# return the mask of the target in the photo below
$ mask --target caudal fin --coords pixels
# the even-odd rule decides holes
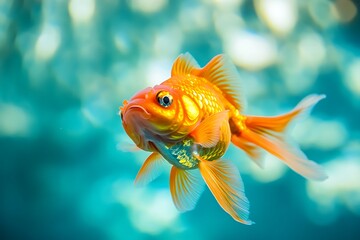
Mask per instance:
[[[273,117],[247,116],[245,122],[245,127],[238,136],[236,134],[232,139],[234,144],[243,149],[251,156],[251,155],[256,147],[253,146],[255,145],[267,151],[280,159],[296,172],[308,179],[323,181],[328,177],[322,167],[316,163],[307,159],[305,155],[295,144],[291,144],[286,134],[287,126],[296,118],[309,112],[314,105],[322,99],[325,98],[325,95],[310,95],[305,98],[291,111],[285,114]],[[247,143],[252,148],[247,148],[245,144],[236,144],[239,143]]]

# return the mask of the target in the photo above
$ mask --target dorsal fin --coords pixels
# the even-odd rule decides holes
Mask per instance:
[[[197,76],[203,77],[217,86],[223,93],[226,99],[238,109],[238,110],[243,111],[245,107],[245,100],[243,94],[241,94],[240,79],[237,71],[234,65],[229,58],[221,54],[216,56],[209,61],[206,66],[196,73]]]
[[[190,74],[192,70],[199,68],[200,68],[197,62],[192,56],[190,53],[186,53],[178,56],[178,57],[175,61],[172,67],[171,74],[171,76],[181,75]]]

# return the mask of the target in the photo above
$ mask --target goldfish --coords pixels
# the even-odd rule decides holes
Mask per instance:
[[[125,100],[120,108],[120,113],[124,129],[139,149],[151,152],[140,169],[135,179],[135,183],[139,185],[145,185],[158,177],[164,165],[171,164],[170,179],[170,191],[175,207],[181,211],[188,211],[194,209],[206,185],[222,208],[235,220],[241,223],[249,225],[253,223],[249,218],[249,202],[245,194],[244,187],[238,168],[233,162],[222,158],[231,143],[243,150],[257,165],[262,166],[260,151],[264,150],[280,159],[293,170],[307,179],[323,181],[328,177],[322,167],[313,161],[309,160],[302,151],[288,140],[287,128],[294,120],[310,111],[325,95],[313,94],[306,97],[290,112],[280,115],[269,117],[247,115],[243,114],[245,106],[244,94],[242,94],[241,80],[235,66],[226,55],[217,55],[201,68],[195,59],[188,53],[180,55],[174,62],[171,71],[171,77],[158,85],[146,88],[135,94],[129,101]]]

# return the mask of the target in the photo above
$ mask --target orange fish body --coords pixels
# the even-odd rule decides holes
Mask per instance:
[[[235,68],[229,60],[222,55],[215,56],[205,67],[201,68],[189,53],[178,56],[173,65],[170,78],[154,88],[148,88],[138,93],[121,107],[121,114],[123,125],[127,133],[139,148],[153,152],[145,161],[136,178],[136,183],[145,184],[156,178],[159,173],[160,165],[164,163],[163,158],[173,165],[170,176],[170,191],[176,207],[183,212],[193,209],[202,192],[205,182],[222,208],[236,220],[245,224],[251,224],[249,217],[249,203],[245,195],[241,178],[237,168],[230,161],[221,160],[231,142],[245,151],[256,163],[261,164],[259,150],[263,149],[279,158],[295,171],[307,178],[317,180],[324,180],[326,176],[321,167],[315,163],[307,159],[300,149],[290,145],[284,140],[284,132],[289,122],[299,115],[310,110],[324,95],[310,95],[302,101],[289,113],[274,117],[266,117],[246,116],[241,113],[244,103],[236,87],[240,82]]]

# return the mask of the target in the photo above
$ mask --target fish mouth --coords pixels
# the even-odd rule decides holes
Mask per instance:
[[[131,112],[129,111],[139,110],[139,109],[141,110],[143,114],[140,115],[145,119],[149,119],[151,116],[151,114],[143,107],[139,105],[132,105],[128,107],[127,110],[127,111]]]
[[[140,105],[136,104],[133,104],[129,105],[124,105],[121,110],[122,122],[125,130],[129,136],[134,142],[138,147],[144,149],[145,145],[144,138],[144,129],[146,129],[146,127],[148,120],[151,116],[151,115],[145,108]]]

